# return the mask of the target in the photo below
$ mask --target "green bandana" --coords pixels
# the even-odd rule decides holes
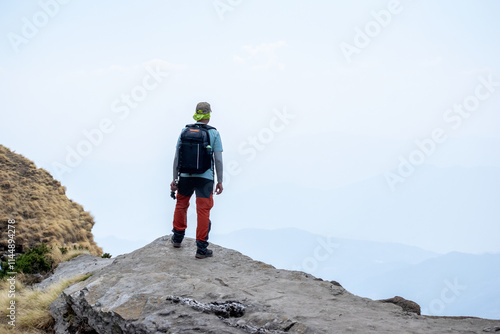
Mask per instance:
[[[193,117],[194,120],[199,121],[205,119],[210,119],[211,114],[210,112],[206,113],[203,112],[205,111],[199,110],[198,110]]]

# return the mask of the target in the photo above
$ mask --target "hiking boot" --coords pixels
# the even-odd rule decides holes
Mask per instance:
[[[203,251],[198,250],[196,253],[195,257],[199,259],[203,259],[214,256],[213,255],[213,251],[208,249],[207,249]]]
[[[172,231],[173,233],[171,237],[171,241],[173,245],[174,248],[180,248],[183,240],[184,239],[185,231],[178,231],[174,229]]]
[[[174,239],[172,236],[171,241],[171,242],[174,248],[181,248],[181,242],[178,242],[174,241]]]

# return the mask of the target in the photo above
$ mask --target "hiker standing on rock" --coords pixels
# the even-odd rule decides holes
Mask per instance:
[[[223,167],[222,154],[223,148],[219,132],[214,127],[208,126],[212,112],[209,102],[199,102],[196,108],[196,112],[193,118],[198,122],[187,126],[181,133],[177,143],[176,153],[173,166],[174,180],[171,184],[172,195],[175,199],[175,191],[178,191],[173,223],[173,234],[171,240],[173,247],[180,248],[187,228],[187,212],[191,196],[196,192],[197,223],[196,240],[197,247],[196,258],[202,259],[212,256],[212,250],[207,249],[209,233],[211,228],[210,211],[213,206],[213,193],[220,195],[223,190]],[[217,176],[217,183],[214,190],[214,165]]]

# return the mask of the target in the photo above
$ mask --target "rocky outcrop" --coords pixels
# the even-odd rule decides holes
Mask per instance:
[[[181,249],[173,249],[168,237],[162,237],[150,244],[129,254],[119,256],[110,264],[93,272],[90,278],[67,288],[51,306],[51,312],[56,322],[55,333],[227,333],[395,333],[478,333],[500,326],[500,321],[468,318],[460,319],[427,317],[404,311],[401,307],[393,304],[357,297],[336,284],[318,279],[302,272],[279,270],[266,264],[252,260],[238,252],[213,245],[214,257],[202,260],[195,259],[195,244],[193,239],[186,239]]]
[[[397,296],[389,299],[380,300],[381,302],[390,303],[400,306],[403,310],[403,311],[408,312],[414,313],[418,315],[421,315],[421,310],[420,306],[416,303],[412,301],[404,299],[404,298]]]
[[[21,155],[11,151],[0,144],[0,257],[7,248],[9,220],[14,220],[15,224],[10,226],[11,230],[15,227],[15,244],[17,253],[22,253],[29,249],[42,243],[62,247],[71,247],[75,246],[86,248],[94,255],[102,255],[102,250],[95,242],[91,231],[94,225],[94,221],[91,215],[84,210],[82,206],[69,199],[65,194],[66,189],[45,170],[36,167],[34,163]]]

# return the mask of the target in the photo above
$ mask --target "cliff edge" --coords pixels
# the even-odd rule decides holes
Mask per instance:
[[[186,238],[181,249],[173,249],[169,236],[165,236],[138,250],[118,257],[99,269],[87,258],[81,258],[91,265],[68,264],[66,268],[94,273],[90,278],[67,288],[51,306],[51,313],[56,321],[55,333],[230,333],[460,333],[483,333],[500,331],[500,321],[472,318],[427,317],[406,311],[395,304],[358,297],[350,293],[334,282],[327,282],[302,272],[279,270],[269,265],[254,260],[236,251],[213,245],[214,257],[202,260],[194,259],[196,247],[194,240]]]

